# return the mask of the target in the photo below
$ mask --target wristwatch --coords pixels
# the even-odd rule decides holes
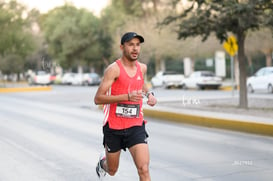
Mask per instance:
[[[148,91],[145,95],[148,99],[149,97],[149,96],[151,93],[154,97],[154,92],[150,91]]]

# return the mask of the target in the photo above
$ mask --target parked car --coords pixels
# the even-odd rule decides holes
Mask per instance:
[[[273,67],[264,67],[260,69],[255,73],[255,74],[247,79],[247,84],[248,92],[253,93],[251,92],[258,91],[266,91],[269,93],[273,93]]]
[[[28,83],[31,85],[50,85],[52,82],[53,76],[52,78],[51,74],[44,71],[37,71],[37,73],[33,73],[28,76]]]
[[[101,80],[100,76],[96,73],[86,73],[83,75],[83,79],[82,84],[85,85],[99,85],[101,81]]]
[[[54,84],[57,78],[57,75],[56,74],[52,75],[51,73],[50,78],[50,84]]]
[[[215,76],[215,75],[213,72],[209,71],[194,71],[189,77],[184,79],[183,86],[185,88],[195,88],[202,89],[202,90],[206,88],[210,88],[217,89],[222,85],[222,78],[220,77]]]
[[[184,75],[173,71],[165,71],[167,72],[160,71],[151,79],[151,83],[153,88],[158,87],[163,87],[167,88],[174,87],[182,87],[184,78]]]
[[[62,78],[62,84],[69,85],[82,85],[82,76],[84,75],[77,73],[65,73]]]

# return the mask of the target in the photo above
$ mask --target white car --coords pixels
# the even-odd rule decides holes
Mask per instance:
[[[85,85],[99,85],[101,81],[101,80],[100,76],[96,73],[85,73],[83,76],[82,84]]]
[[[30,85],[50,85],[52,83],[51,74],[48,73],[44,71],[39,71],[35,74],[33,74],[29,76],[28,81]]]
[[[217,89],[222,85],[222,78],[220,77],[215,76],[215,75],[213,72],[209,71],[194,71],[189,77],[184,79],[183,88],[187,89],[188,88],[195,88],[202,89],[202,90],[206,88],[210,88]]]
[[[163,87],[167,88],[174,87],[182,87],[183,82],[184,78],[184,75],[176,72],[170,71],[165,71],[167,72],[160,71],[151,79],[151,83],[153,88],[158,87]]]
[[[269,93],[273,93],[273,67],[265,67],[260,69],[259,69],[255,74],[247,79],[247,84],[248,92],[253,93],[251,92],[258,91],[266,91]]]
[[[62,84],[69,85],[82,85],[83,75],[78,73],[65,73],[62,78]]]

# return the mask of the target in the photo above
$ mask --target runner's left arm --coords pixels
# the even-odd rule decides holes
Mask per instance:
[[[148,99],[147,104],[151,106],[154,106],[157,102],[157,100],[154,95],[150,93],[148,94],[147,93],[149,92],[149,88],[148,88],[146,83],[144,82],[142,90],[144,94],[145,95],[149,95],[147,97]],[[143,72],[143,78],[145,77],[147,70],[147,66],[145,64],[141,64],[142,74]]]

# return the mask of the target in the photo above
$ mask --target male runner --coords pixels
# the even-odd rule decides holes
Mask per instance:
[[[104,104],[104,111],[105,117],[103,123],[103,132],[104,136],[103,140],[103,144],[105,148],[105,154],[101,155],[96,168],[97,175],[101,178],[107,174],[114,176],[118,169],[121,150],[128,148],[132,156],[137,169],[140,181],[150,181],[149,164],[150,157],[147,142],[148,135],[145,129],[145,122],[143,117],[142,104],[143,95],[148,98],[147,105],[154,106],[157,102],[157,101],[152,92],[148,92],[148,90],[144,83],[144,77],[148,68],[145,64],[138,62],[138,58],[141,48],[140,44],[144,42],[144,38],[136,33],[134,32],[127,32],[122,36],[120,48],[122,52],[122,57],[107,67],[105,71],[104,76],[95,96],[95,104]]]

